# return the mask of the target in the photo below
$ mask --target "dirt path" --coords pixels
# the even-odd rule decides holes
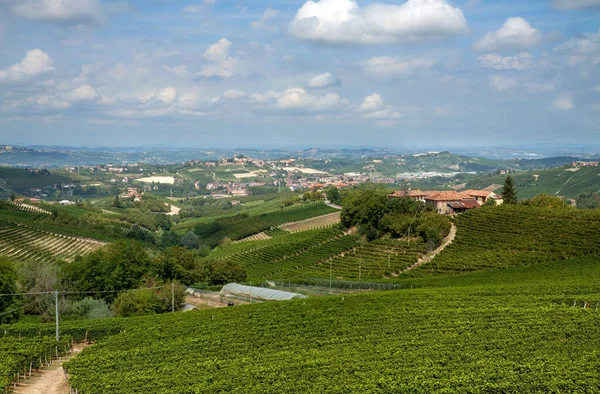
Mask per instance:
[[[62,363],[72,358],[82,350],[85,346],[81,344],[74,346],[72,353],[58,360],[54,360],[51,366],[33,374],[32,377],[20,383],[14,391],[15,394],[69,394],[70,390],[64,373],[62,367]]]
[[[454,239],[456,235],[456,226],[451,222],[451,229],[449,234],[443,240],[441,245],[436,249],[426,254],[417,260],[417,263],[416,263],[402,271],[402,273],[409,271],[429,262],[436,256],[446,248]]]

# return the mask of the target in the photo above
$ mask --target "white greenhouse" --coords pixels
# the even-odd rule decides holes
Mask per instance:
[[[286,300],[290,300],[296,298],[307,298],[305,295],[277,290],[266,288],[250,286],[233,283],[229,283],[222,288],[220,294],[224,296],[230,295],[247,297],[255,299],[279,301]]]

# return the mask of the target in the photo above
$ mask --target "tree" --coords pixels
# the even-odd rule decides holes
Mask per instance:
[[[12,294],[16,292],[16,275],[13,263],[12,261],[4,257],[0,257],[0,293],[5,294]],[[0,323],[8,323],[15,317],[12,313],[3,314],[6,312],[14,308],[14,296],[5,296],[0,298],[0,312],[3,316],[0,316]]]
[[[542,193],[531,199],[526,200],[522,201],[521,205],[526,205],[540,207],[557,209],[556,208],[564,209],[567,208],[571,208],[565,201],[560,198],[555,196],[551,196],[545,193]]]
[[[505,178],[504,186],[501,193],[502,195],[504,205],[505,204],[517,204],[518,200],[517,199],[517,194],[514,188],[513,178],[509,175]]]
[[[118,292],[135,288],[143,284],[145,277],[150,277],[156,274],[156,264],[148,255],[142,244],[132,240],[122,240],[108,245],[98,250],[81,257],[77,257],[72,263],[66,264],[62,267],[64,278],[72,288],[84,292],[98,292],[95,298],[102,298],[110,302],[115,298]],[[116,293],[99,293],[105,291],[112,291]]]

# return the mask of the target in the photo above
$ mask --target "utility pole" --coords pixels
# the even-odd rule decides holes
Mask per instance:
[[[332,287],[332,260],[330,260],[330,290]]]
[[[55,297],[55,313],[56,333],[56,340],[58,343],[59,339],[59,317],[58,298],[58,292],[57,289],[54,293]]]
[[[176,311],[175,310],[174,299],[174,283],[172,282],[171,290],[172,296],[172,312]]]

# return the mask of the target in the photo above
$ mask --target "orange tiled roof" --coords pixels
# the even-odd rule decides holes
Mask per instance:
[[[462,200],[465,196],[461,193],[459,193],[455,191],[443,191],[439,192],[435,192],[427,196],[426,195],[426,200],[435,201],[458,201]]]
[[[492,192],[484,190],[476,190],[472,189],[474,190],[469,190],[461,192],[463,194],[475,197],[488,197]]]

